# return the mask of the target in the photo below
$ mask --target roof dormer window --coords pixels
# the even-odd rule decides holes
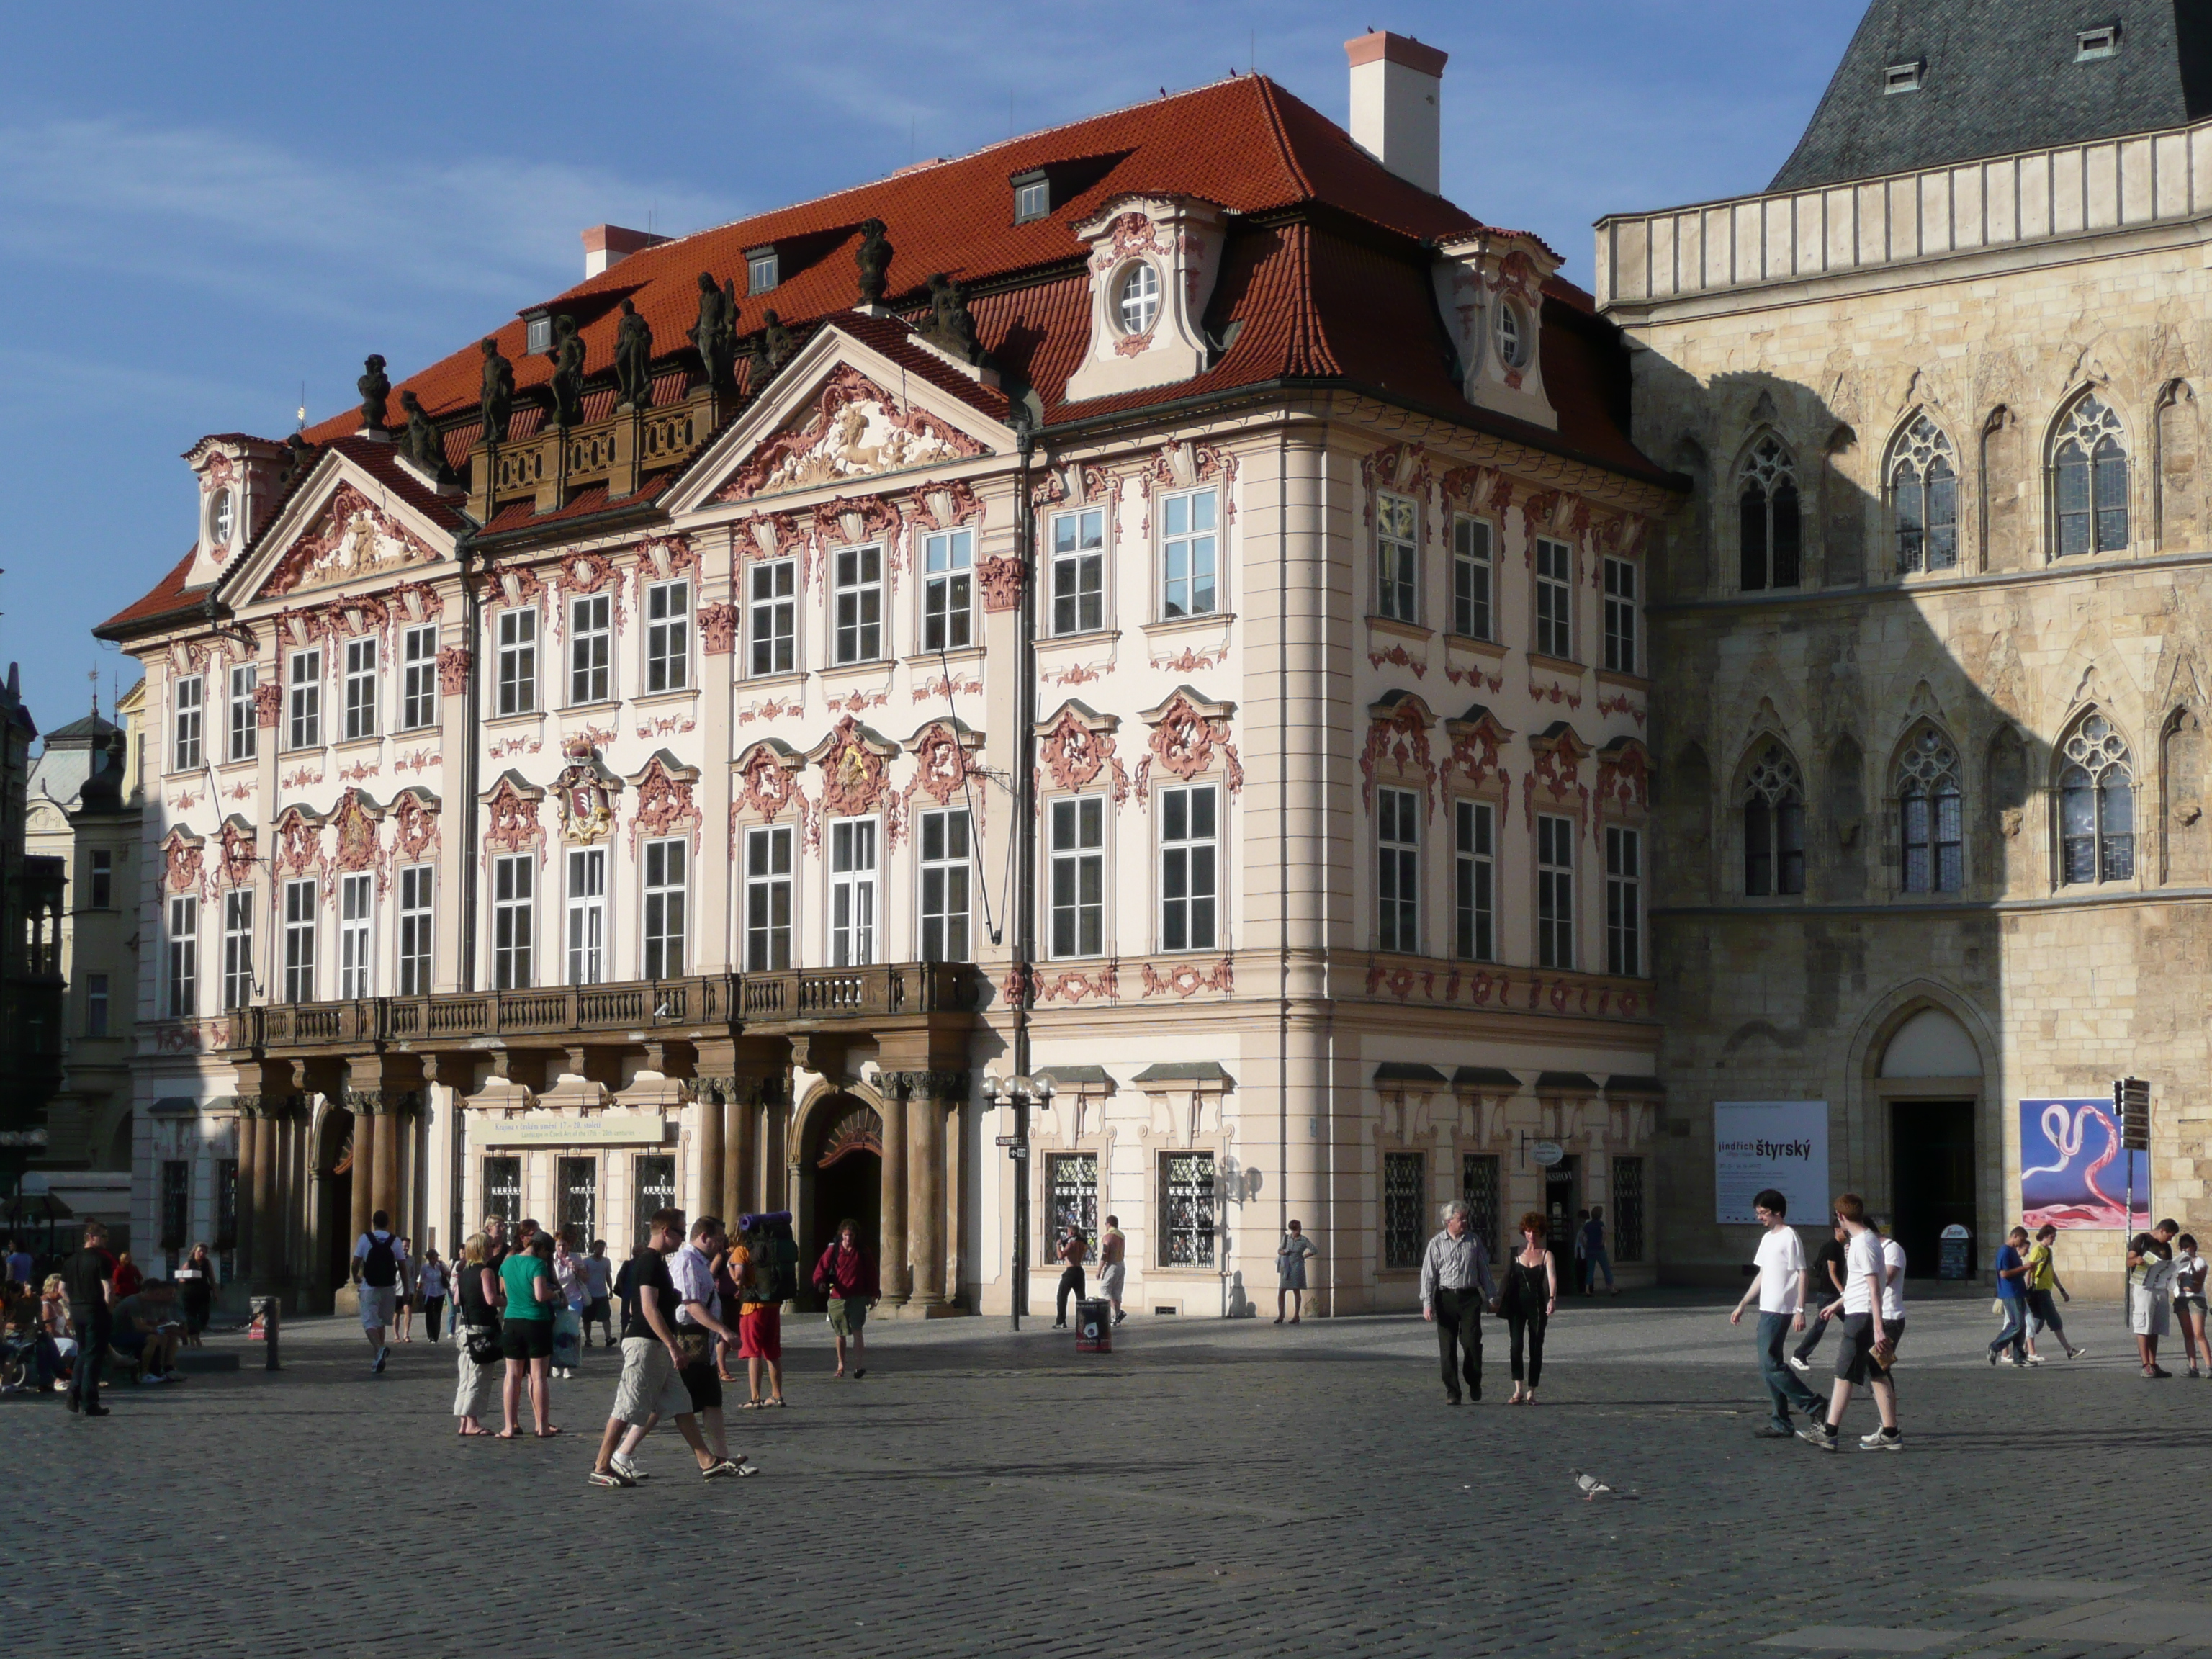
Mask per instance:
[[[757,295],[774,289],[780,283],[780,264],[776,247],[772,245],[748,250],[745,254],[748,274],[748,293]]]
[[[1043,169],[1017,175],[1011,180],[1014,195],[1014,223],[1020,224],[1047,218],[1051,210],[1051,193],[1049,178]]]
[[[2120,26],[2118,21],[2098,27],[2081,31],[2077,33],[2076,62],[2113,57],[2117,53],[2120,38]]]
[[[1118,319],[1122,333],[1133,338],[1150,334],[1159,309],[1159,283],[1157,270],[1148,262],[1139,258],[1127,265],[1116,283],[1115,293]]]
[[[1923,86],[1926,65],[1924,58],[1888,65],[1885,72],[1884,95],[1917,91]]]
[[[526,314],[526,352],[531,355],[550,355],[553,343],[553,328],[550,312],[539,311]]]

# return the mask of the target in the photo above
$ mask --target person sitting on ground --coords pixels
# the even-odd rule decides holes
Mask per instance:
[[[110,1346],[118,1353],[137,1361],[137,1382],[156,1384],[174,1381],[172,1367],[183,1338],[182,1322],[175,1317],[172,1287],[159,1279],[143,1280],[138,1292],[115,1304]]]

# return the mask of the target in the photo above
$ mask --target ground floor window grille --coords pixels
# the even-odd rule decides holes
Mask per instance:
[[[1163,1265],[1209,1267],[1215,1261],[1215,1207],[1214,1160],[1211,1153],[1169,1154],[1163,1159],[1164,1225],[1162,1230]]]
[[[164,1161],[161,1174],[161,1249],[173,1252],[185,1249],[189,1223],[189,1164],[183,1161]]]
[[[1644,1160],[1641,1158],[1615,1158],[1612,1164],[1612,1259],[1625,1263],[1644,1261]]]
[[[484,1215],[498,1215],[507,1222],[510,1233],[521,1217],[521,1164],[518,1158],[486,1158],[483,1166]],[[367,1171],[356,1170],[356,1179],[366,1178]]]
[[[1098,1237],[1097,1158],[1094,1153],[1054,1155],[1048,1163],[1049,1230],[1046,1261],[1057,1260],[1058,1244],[1066,1225],[1074,1225],[1095,1249]]]
[[[598,1160],[592,1158],[563,1158],[558,1161],[557,1227],[574,1226],[578,1231],[580,1249],[587,1248],[597,1227]]]
[[[1384,1155],[1383,1249],[1385,1268],[1399,1269],[1419,1267],[1425,1241],[1425,1205],[1424,1200],[1424,1157],[1419,1152],[1390,1152]]]
[[[674,1160],[672,1155],[649,1154],[638,1157],[635,1165],[635,1202],[634,1207],[633,1231],[635,1248],[642,1249],[647,1244],[652,1217],[661,1209],[673,1206],[675,1195]]]
[[[1468,1154],[1463,1157],[1461,1198],[1468,1205],[1472,1232],[1494,1260],[1499,1259],[1498,1229],[1501,1197],[1500,1159],[1492,1154]]]

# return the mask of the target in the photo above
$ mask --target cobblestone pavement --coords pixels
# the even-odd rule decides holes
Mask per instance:
[[[2030,1372],[1986,1369],[1987,1302],[1915,1303],[1901,1375],[1906,1452],[1869,1455],[1850,1448],[1872,1412],[1855,1402],[1841,1453],[1750,1437],[1765,1415],[1747,1326],[1732,1331],[1711,1297],[1662,1296],[1571,1304],[1554,1324],[1541,1404],[1508,1410],[1503,1323],[1489,1322],[1484,1402],[1455,1410],[1443,1403],[1429,1330],[1404,1317],[1302,1324],[1130,1320],[1110,1356],[1080,1355],[1043,1319],[1013,1337],[1001,1320],[872,1326],[868,1378],[835,1383],[819,1319],[787,1322],[789,1410],[730,1419],[758,1478],[705,1485],[665,1428],[641,1456],[659,1478],[629,1492],[588,1488],[583,1476],[612,1389],[611,1357],[593,1349],[582,1379],[555,1387],[559,1440],[508,1443],[453,1436],[453,1351],[417,1342],[372,1376],[357,1329],[317,1321],[286,1331],[284,1372],[203,1377],[175,1389],[119,1390],[104,1422],[70,1418],[55,1398],[0,1401],[15,1457],[0,1503],[16,1651],[185,1655],[724,1652],[860,1655],[1729,1655],[1780,1638],[1771,1651],[2118,1656],[2212,1646],[2196,1518],[2212,1453],[2212,1382],[2141,1381],[2126,1358],[2117,1308],[2075,1304],[2072,1333],[2093,1357]],[[1569,1472],[1592,1470],[1624,1495],[1585,1502]]]

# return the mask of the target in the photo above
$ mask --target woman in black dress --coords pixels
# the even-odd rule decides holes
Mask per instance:
[[[1547,1321],[1556,1308],[1558,1285],[1553,1258],[1546,1246],[1548,1223],[1543,1213],[1531,1210],[1522,1218],[1519,1227],[1524,1243],[1509,1264],[1499,1304],[1509,1327],[1510,1370],[1515,1387],[1508,1405],[1534,1403],[1541,1373]],[[1526,1382],[1523,1378],[1523,1338],[1527,1344]]]
[[[191,1346],[201,1346],[201,1337],[210,1320],[216,1270],[205,1243],[195,1244],[187,1260],[178,1268],[174,1275],[185,1322],[186,1341]]]

